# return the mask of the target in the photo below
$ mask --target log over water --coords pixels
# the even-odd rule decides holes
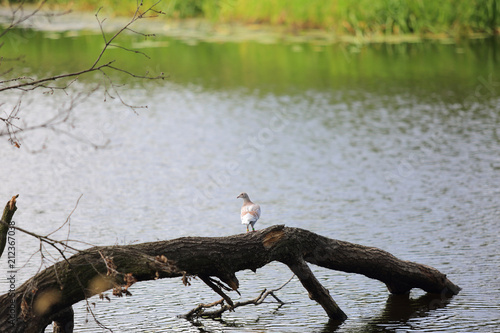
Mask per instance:
[[[340,321],[348,318],[337,305],[326,288],[320,284],[310,269],[308,263],[335,270],[361,274],[385,283],[392,294],[406,294],[413,288],[420,288],[429,293],[457,294],[461,289],[449,280],[446,275],[429,266],[401,260],[383,250],[328,238],[303,229],[275,225],[255,232],[224,237],[184,237],[171,240],[128,245],[93,247],[76,254],[48,268],[29,279],[12,294],[0,295],[0,332],[39,332],[52,322],[56,323],[54,330],[58,332],[72,332],[73,322],[72,304],[112,288],[115,295],[126,294],[133,283],[161,278],[182,277],[184,282],[188,284],[188,277],[196,275],[225,299],[228,305],[233,303],[231,299],[223,289],[238,290],[239,282],[235,273],[246,269],[255,270],[275,260],[286,264],[296,275],[313,300],[321,305],[330,319]],[[15,304],[15,321],[9,313],[10,304]]]

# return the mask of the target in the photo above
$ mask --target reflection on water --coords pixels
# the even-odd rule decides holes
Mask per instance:
[[[360,45],[338,43],[332,44],[312,40],[308,43],[296,43],[286,42],[272,44],[255,41],[229,42],[211,42],[158,36],[153,40],[136,35],[123,35],[116,42],[119,46],[143,51],[149,58],[117,48],[111,49],[104,56],[102,63],[114,60],[114,65],[140,75],[147,72],[154,76],[164,71],[171,83],[194,84],[213,89],[242,89],[260,92],[264,94],[268,92],[294,94],[308,90],[349,91],[345,98],[348,103],[354,102],[352,96],[367,91],[386,94],[418,95],[420,99],[432,99],[436,102],[453,100],[459,103],[468,97],[482,100],[495,94],[498,87],[497,69],[498,57],[498,43],[497,39],[481,40],[464,40],[449,45],[440,42]],[[23,61],[13,67],[25,67],[23,74],[40,75],[65,71],[78,71],[88,67],[94,62],[102,47],[102,38],[99,32],[86,31],[77,35],[74,31],[46,33],[34,30],[13,30],[5,40],[1,52],[12,57],[23,56]],[[15,77],[18,71],[4,73],[8,78]],[[5,72],[12,62],[6,62],[1,65]],[[130,77],[124,76],[120,79],[132,85]]]
[[[418,317],[426,317],[430,311],[434,311],[437,309],[444,308],[452,299],[444,295],[425,294],[417,298],[413,299],[406,295],[389,295],[387,301],[386,305],[382,314],[379,318],[370,319],[370,324],[374,326],[384,327],[388,328],[394,325],[393,323],[406,323],[411,319]]]
[[[284,47],[282,58],[289,59],[291,74],[297,63],[307,63],[301,78],[292,78],[287,86],[278,72],[253,77],[252,66],[234,76],[220,64],[219,68],[229,81],[214,76],[216,90],[203,75],[199,86],[191,83],[196,71],[174,83],[153,84],[126,90],[126,95],[136,104],[149,104],[138,116],[114,101],[102,102],[102,95],[95,94],[77,108],[71,123],[73,133],[97,143],[111,141],[105,148],[97,150],[78,141],[46,131],[29,133],[20,151],[2,142],[4,157],[1,197],[20,193],[16,223],[35,232],[47,233],[63,223],[82,192],[82,199],[71,220],[71,237],[100,245],[169,239],[187,235],[212,236],[240,233],[238,192],[247,191],[263,209],[257,228],[280,223],[305,228],[325,236],[382,248],[401,258],[435,266],[463,288],[460,294],[450,299],[413,290],[409,297],[390,296],[382,283],[355,275],[313,267],[315,274],[350,318],[342,324],[329,323],[321,307],[308,299],[307,294],[296,279],[278,294],[288,304],[278,309],[276,302],[240,309],[225,316],[223,322],[201,320],[204,330],[218,332],[264,331],[269,332],[318,332],[435,331],[448,332],[493,331],[499,327],[500,287],[498,278],[500,259],[498,188],[500,179],[498,95],[485,88],[480,78],[491,81],[489,87],[496,90],[493,58],[485,61],[487,70],[466,50],[466,58],[445,46],[409,46],[425,50],[409,52],[416,65],[407,69],[386,51],[399,46],[375,46],[360,53],[378,66],[356,76],[351,72],[341,73],[341,65],[322,79],[322,66],[314,67],[313,59],[323,60],[341,55],[306,51],[298,57],[284,46],[261,46],[262,57],[255,52],[256,63]],[[98,319],[116,332],[200,331],[178,316],[199,303],[215,301],[218,297],[197,279],[187,288],[177,279],[139,283],[132,287],[132,297],[95,302]],[[241,299],[255,298],[261,289],[279,287],[292,273],[282,264],[271,264],[254,273],[239,272]],[[45,95],[26,101],[26,121],[33,122],[54,111],[67,96],[55,94],[55,102]],[[81,303],[75,305],[77,331],[83,332],[100,331]],[[24,262],[38,245],[34,240],[19,234],[18,259]],[[210,45],[205,53],[242,52],[242,45]],[[456,58],[467,64],[459,72],[445,64],[436,64],[432,59]],[[19,273],[20,281],[30,277],[39,265],[34,258]],[[182,45],[168,56],[173,63],[175,51],[195,58],[199,49]],[[226,83],[244,77],[248,73],[247,89]],[[371,67],[356,55],[357,69]],[[439,77],[426,87],[421,80]],[[283,65],[283,59],[271,58],[271,63]],[[270,88],[256,89],[263,80]],[[8,288],[4,279],[0,285],[3,293]],[[55,235],[66,238],[66,229]],[[431,92],[439,84],[438,94]]]

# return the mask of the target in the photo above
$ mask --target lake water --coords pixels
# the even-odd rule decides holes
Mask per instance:
[[[129,104],[149,106],[135,112],[105,94],[103,87],[75,104],[69,120],[52,130],[44,129],[21,134],[21,150],[12,146],[3,137],[0,196],[6,201],[19,192],[17,225],[44,235],[62,225],[81,197],[69,225],[51,236],[61,239],[69,238],[97,245],[125,244],[176,238],[182,236],[221,236],[245,232],[238,218],[241,201],[235,197],[244,190],[263,208],[257,228],[278,224],[308,229],[324,236],[382,248],[403,259],[431,265],[464,289],[452,299],[436,299],[414,289],[408,299],[392,298],[383,284],[361,276],[311,267],[349,318],[339,327],[330,324],[322,308],[311,300],[296,278],[278,293],[285,306],[271,302],[225,314],[222,321],[201,320],[201,328],[177,317],[201,303],[220,299],[198,279],[186,288],[178,278],[134,284],[131,297],[90,300],[97,319],[115,332],[380,332],[492,332],[500,330],[500,128],[500,75],[496,40],[476,40],[445,43],[437,41],[414,44],[328,44],[315,39],[306,42],[212,41],[204,39],[159,37],[153,41],[131,36],[120,40],[121,45],[141,48],[151,59],[113,49],[107,59],[117,58],[117,64],[137,73],[164,71],[170,77],[163,81],[141,81],[110,73],[123,99]],[[83,68],[94,60],[102,41],[96,33],[45,33],[27,30],[12,32],[2,54],[26,54],[25,61],[14,68],[28,75],[44,75]],[[92,76],[72,85],[66,92],[24,94],[21,117],[30,127],[66,110],[77,93],[88,91],[99,83],[116,95],[104,76]],[[255,298],[263,288],[277,288],[292,275],[285,265],[274,263],[254,272],[239,272],[241,299]],[[40,266],[37,241],[17,232],[18,285],[33,275]],[[82,302],[74,305],[76,332],[102,332]],[[18,100],[18,94],[3,93],[1,111],[10,110]],[[0,294],[8,291],[7,279],[1,279]],[[60,259],[49,250],[55,257],[46,256],[43,266]],[[73,243],[82,249],[89,245]],[[6,271],[6,259],[0,265]]]

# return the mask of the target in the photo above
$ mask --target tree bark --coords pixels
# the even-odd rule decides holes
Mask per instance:
[[[9,226],[12,222],[13,216],[17,209],[16,204],[16,200],[19,195],[14,195],[7,203],[4,209],[1,220],[0,225],[0,256],[1,258],[7,241],[7,237]]]
[[[73,332],[74,324],[74,313],[72,308],[71,306],[65,309],[64,309],[57,314],[53,319],[53,333],[71,333]]]
[[[234,273],[247,269],[254,271],[273,261],[283,262],[295,273],[312,298],[322,306],[330,319],[342,321],[347,317],[331,297],[329,291],[320,284],[309,268],[306,262],[330,269],[361,274],[384,282],[392,294],[408,293],[413,288],[420,288],[430,293],[440,293],[457,294],[460,289],[437,270],[429,266],[401,260],[382,250],[323,237],[307,230],[277,225],[255,232],[224,237],[185,237],[171,240],[119,246],[94,247],[81,252],[44,270],[27,281],[12,294],[0,295],[0,332],[39,332],[54,320],[59,320],[65,324],[71,323],[69,310],[72,304],[112,288],[114,294],[129,293],[128,289],[134,282],[169,277],[182,277],[186,285],[190,275],[198,276],[231,304],[229,296],[224,293],[223,289],[237,290],[240,284]],[[9,304],[15,304],[15,327],[9,319]],[[213,277],[220,279],[221,283],[217,281]]]

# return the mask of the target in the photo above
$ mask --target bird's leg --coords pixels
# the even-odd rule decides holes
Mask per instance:
[[[249,232],[249,228],[247,224],[247,232],[246,230],[247,234]]]
[[[255,232],[254,226],[252,225],[251,224],[253,232]]]

